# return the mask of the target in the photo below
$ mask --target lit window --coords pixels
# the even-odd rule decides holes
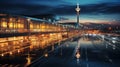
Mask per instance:
[[[2,27],[5,27],[6,29],[7,25],[7,22],[3,21],[2,23]]]
[[[10,29],[11,28],[13,28],[13,23],[11,21],[9,24]]]

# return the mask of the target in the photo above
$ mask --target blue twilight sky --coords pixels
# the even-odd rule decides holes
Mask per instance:
[[[0,0],[0,12],[5,12],[14,14],[29,15],[33,15],[48,14],[52,14],[62,17],[69,18],[69,20],[62,21],[65,22],[76,22],[76,13],[75,9],[76,7],[76,3],[79,3],[80,5],[81,10],[80,13],[80,22],[120,22],[120,0]]]

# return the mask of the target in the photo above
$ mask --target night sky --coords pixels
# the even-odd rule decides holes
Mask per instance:
[[[58,15],[56,16],[62,17],[69,18],[69,20],[62,21],[65,22],[76,22],[76,12],[75,10],[77,2],[80,4],[81,11],[80,12],[80,22],[112,22],[112,23],[116,22],[120,22],[120,0],[0,0],[0,12],[4,12],[8,13],[24,15],[34,15],[49,14]]]

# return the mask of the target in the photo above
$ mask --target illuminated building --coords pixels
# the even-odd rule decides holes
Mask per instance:
[[[3,56],[7,54],[12,55],[14,55],[15,51],[17,53],[19,53],[23,51],[23,49],[30,48],[30,50],[34,49],[35,48],[44,48],[51,45],[52,44],[54,46],[53,44],[59,42],[68,38],[73,38],[71,37],[77,36],[79,35],[78,30],[76,26],[66,25],[59,24],[46,21],[46,20],[39,19],[28,17],[15,15],[1,14],[0,15],[0,35],[3,35],[1,36],[0,37],[0,55]]]

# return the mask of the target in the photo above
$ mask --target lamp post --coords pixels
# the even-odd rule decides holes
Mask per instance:
[[[30,42],[30,20],[32,19],[28,18],[27,21],[28,21],[27,24],[28,35],[28,39]]]
[[[77,13],[77,27],[79,27],[79,14],[80,10],[78,2],[77,4],[77,8],[75,8],[75,9]]]

